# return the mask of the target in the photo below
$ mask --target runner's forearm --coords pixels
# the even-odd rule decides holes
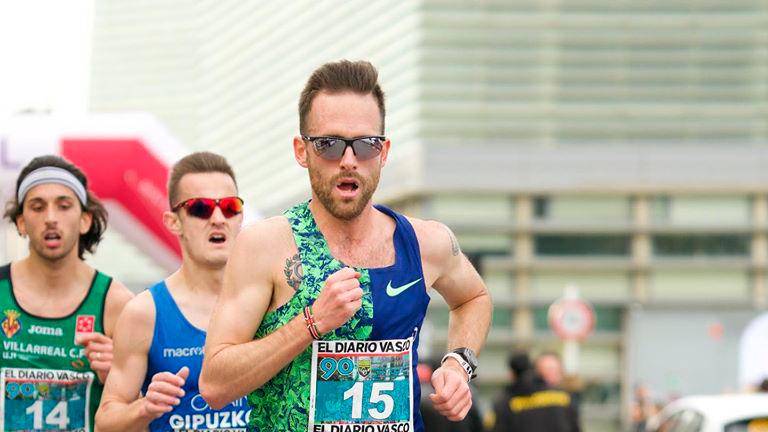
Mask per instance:
[[[469,301],[450,311],[449,318],[448,349],[450,350],[461,347],[467,347],[473,350],[477,354],[481,351],[487,337],[492,313],[492,305],[490,295],[484,290],[483,293]]]
[[[207,403],[214,409],[220,409],[228,403],[243,396],[260,387],[271,379],[311,344],[312,338],[305,324],[302,316],[298,315],[279,329],[265,337],[247,343],[216,348],[210,355],[206,355],[199,381],[200,391]]]
[[[133,402],[127,403],[116,401],[105,401],[99,408],[96,415],[96,432],[143,432],[148,430],[148,427],[154,418],[146,415],[142,408],[143,402],[141,398]]]

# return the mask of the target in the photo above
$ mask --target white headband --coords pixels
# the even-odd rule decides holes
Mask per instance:
[[[35,186],[42,184],[54,183],[62,185],[72,189],[75,194],[84,207],[87,203],[87,194],[84,186],[72,173],[62,168],[49,166],[36,169],[26,176],[19,187],[17,195],[17,200],[20,205],[22,203],[28,191]]]

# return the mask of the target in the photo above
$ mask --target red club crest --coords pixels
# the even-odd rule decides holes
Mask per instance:
[[[5,310],[4,312],[5,318],[0,325],[3,331],[7,338],[13,337],[21,328],[21,324],[18,319],[20,315],[19,311],[13,310]]]
[[[76,319],[76,330],[75,328],[76,333],[86,333],[93,332],[95,327],[95,315],[78,315]]]

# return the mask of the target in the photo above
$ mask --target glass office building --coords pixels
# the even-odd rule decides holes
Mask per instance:
[[[478,383],[486,401],[507,379],[505,358],[512,346],[560,350],[560,343],[547,327],[546,308],[571,283],[596,307],[597,330],[581,347],[580,373],[586,385],[583,414],[589,430],[615,430],[626,413],[633,383],[627,372],[627,316],[632,307],[678,309],[682,319],[689,310],[764,309],[768,296],[768,6],[762,0],[537,1],[455,1],[231,2],[192,0],[126,2],[96,1],[91,106],[92,111],[139,110],[153,112],[191,148],[216,150],[233,161],[245,199],[268,216],[309,195],[307,176],[293,161],[290,139],[297,134],[297,97],[311,69],[338,58],[369,59],[379,68],[388,103],[387,133],[394,143],[377,199],[412,215],[440,220],[453,227],[465,252],[478,267],[494,297],[495,313]],[[448,310],[437,295],[429,313],[432,352],[442,352],[446,337]]]

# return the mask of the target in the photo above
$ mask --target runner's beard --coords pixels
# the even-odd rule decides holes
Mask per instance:
[[[329,181],[325,181],[319,172],[310,166],[309,170],[311,186],[315,195],[316,195],[321,203],[334,217],[344,220],[351,220],[359,216],[370,201],[378,185],[380,174],[380,170],[376,170],[369,178],[365,178],[356,172],[340,173],[332,177]],[[356,198],[349,200],[345,200],[334,198],[333,192],[339,179],[344,177],[353,178],[358,181],[359,192]]]

